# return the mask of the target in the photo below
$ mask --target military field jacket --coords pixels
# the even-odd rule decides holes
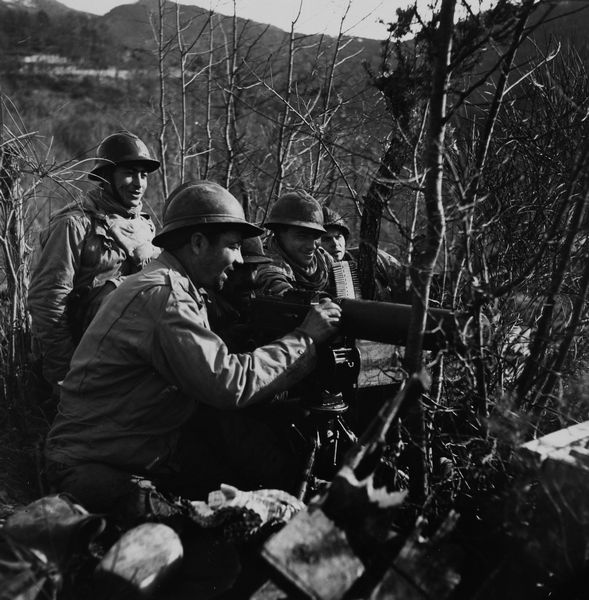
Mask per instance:
[[[74,354],[70,370],[63,384],[58,413],[47,440],[47,458],[65,464],[101,462],[136,473],[157,474],[171,466],[180,430],[200,402],[222,409],[237,409],[268,399],[287,389],[311,372],[316,362],[316,347],[309,335],[296,331],[250,353],[231,355],[221,339],[210,330],[203,291],[195,288],[177,259],[169,253],[164,252],[139,273],[129,277],[106,299]]]
[[[36,268],[32,274],[28,300],[28,305],[32,321],[32,332],[43,363],[44,376],[52,385],[63,379],[67,371],[75,345],[67,306],[75,294],[82,295],[110,280],[118,281],[120,277],[136,272],[148,261],[160,251],[151,244],[155,229],[149,217],[136,211],[132,214],[119,214],[117,202],[103,189],[92,190],[78,205],[65,208],[52,218],[48,227],[41,235],[41,247]]]
[[[395,258],[384,250],[378,249],[377,254],[375,280],[375,300],[379,301],[396,302],[406,302],[406,297],[404,277],[404,272],[401,263]],[[357,265],[359,256],[359,248],[352,248],[345,253],[343,260],[347,260]]]

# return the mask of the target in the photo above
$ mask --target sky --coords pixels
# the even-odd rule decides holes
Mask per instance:
[[[332,36],[338,34],[341,21],[349,5],[343,28],[345,35],[378,39],[384,39],[387,35],[386,26],[378,20],[390,21],[394,19],[396,8],[408,6],[409,0],[236,0],[237,14],[241,17],[264,23],[268,23],[289,31],[301,4],[302,8],[295,30],[300,33],[325,33]],[[131,4],[133,0],[58,0],[63,4],[76,9],[95,14],[104,14],[116,6],[123,4]],[[233,14],[233,0],[181,0],[180,4],[192,4],[224,14]]]

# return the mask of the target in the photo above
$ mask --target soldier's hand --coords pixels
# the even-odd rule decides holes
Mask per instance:
[[[341,317],[341,307],[328,298],[323,298],[319,303],[311,307],[306,316],[303,322],[298,328],[307,334],[317,343],[321,343],[327,341],[337,333]]]

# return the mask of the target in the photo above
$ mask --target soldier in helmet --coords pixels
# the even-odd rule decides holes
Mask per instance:
[[[321,235],[321,245],[333,258],[336,261],[350,260],[351,256],[346,251],[347,241],[350,235],[350,230],[346,224],[342,216],[332,209],[324,205],[322,209],[323,213],[325,233]]]
[[[243,264],[236,264],[220,292],[210,294],[210,302],[208,306],[209,321],[212,329],[224,340],[230,351],[241,352],[255,349],[256,332],[252,330],[254,326],[249,318],[251,303],[257,290],[256,276],[260,266],[271,263],[271,259],[265,255],[261,238],[257,236],[250,238],[244,239],[241,246]]]
[[[243,262],[240,250],[242,239],[259,235],[262,230],[246,221],[241,205],[227,190],[212,182],[196,180],[171,193],[165,212],[163,229],[153,240],[164,251],[140,272],[129,277],[109,295],[85,333],[73,357],[71,367],[63,383],[58,413],[46,442],[47,477],[56,490],[70,493],[91,511],[111,513],[140,506],[136,477],[149,480],[162,490],[193,498],[202,497],[225,481],[246,489],[279,486],[273,475],[297,477],[296,473],[284,473],[271,453],[262,453],[261,471],[250,474],[253,449],[264,440],[238,438],[220,441],[206,426],[198,427],[200,405],[230,410],[251,406],[272,399],[311,373],[317,361],[317,346],[336,333],[342,310],[327,298],[311,309],[302,324],[291,333],[250,353],[233,354],[210,327],[207,310],[207,290],[220,291],[234,268]]]
[[[272,260],[271,264],[261,266],[258,271],[258,279],[261,293],[271,295],[283,295],[292,290],[315,292],[329,291],[332,284],[330,276],[333,259],[319,244],[321,235],[325,234],[321,205],[310,195],[303,191],[294,191],[281,196],[274,204],[263,226],[272,231],[266,243],[266,253]]]
[[[120,131],[105,138],[98,147],[96,164],[88,177],[99,184],[78,202],[61,210],[51,218],[48,228],[42,232],[40,256],[32,276],[28,299],[28,304],[32,319],[32,330],[36,346],[41,359],[44,378],[57,390],[57,384],[65,377],[72,355],[81,335],[105,294],[113,290],[122,278],[138,271],[160,251],[151,244],[155,231],[152,222],[142,211],[142,199],[146,190],[148,174],[159,168],[159,162],[153,158],[144,142],[135,135],[126,131]]]
[[[399,302],[406,301],[403,270],[400,262],[382,249],[378,248],[375,279],[375,300]],[[358,248],[347,249],[347,244],[350,234],[350,230],[341,215],[331,208],[323,206],[323,213],[325,233],[321,236],[321,247],[327,251],[335,261],[348,261],[356,266],[358,260],[359,252]]]
[[[286,393],[282,392],[281,397],[274,398],[271,403],[251,406],[239,411],[228,411],[205,405],[199,407],[198,423],[228,448],[235,439],[254,441],[255,454],[251,451],[252,459],[242,469],[242,475],[254,480],[261,480],[257,474],[261,467],[263,480],[270,480],[279,487],[287,489],[295,488],[295,482],[301,479],[306,450],[301,444],[300,435],[294,431],[293,424],[301,418],[301,408],[297,402],[284,403],[276,400],[286,400]],[[252,320],[252,303],[258,288],[256,277],[258,269],[272,260],[265,255],[261,238],[257,236],[243,240],[241,247],[243,263],[235,264],[220,292],[208,292],[209,299],[207,311],[211,328],[226,344],[230,352],[249,352],[262,345],[263,341],[260,337],[259,324]],[[272,460],[269,465],[266,456],[271,456]]]

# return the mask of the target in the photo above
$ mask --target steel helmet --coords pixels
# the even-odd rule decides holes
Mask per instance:
[[[350,231],[345,222],[342,216],[334,210],[326,206],[323,206],[324,227],[327,228],[331,227],[340,230],[344,237],[347,239],[350,235]]]
[[[241,246],[241,252],[244,263],[249,264],[260,264],[271,263],[272,259],[265,255],[263,245],[260,237],[256,236],[244,240]]]
[[[323,216],[321,205],[309,194],[301,190],[287,193],[282,196],[274,203],[264,224],[269,229],[282,225],[303,227],[325,233]]]
[[[166,201],[163,218],[163,229],[153,240],[154,244],[164,248],[173,236],[172,234],[182,229],[201,225],[226,224],[228,229],[237,229],[242,233],[244,238],[259,236],[264,230],[247,221],[242,207],[238,200],[227,190],[216,183],[204,180],[185,183],[173,190]]]
[[[108,136],[102,141],[98,147],[97,152],[96,164],[88,176],[91,180],[101,180],[100,171],[109,166],[116,166],[127,163],[138,163],[142,164],[147,172],[152,172],[159,168],[160,162],[153,158],[144,142],[137,136],[127,131],[119,131]]]

